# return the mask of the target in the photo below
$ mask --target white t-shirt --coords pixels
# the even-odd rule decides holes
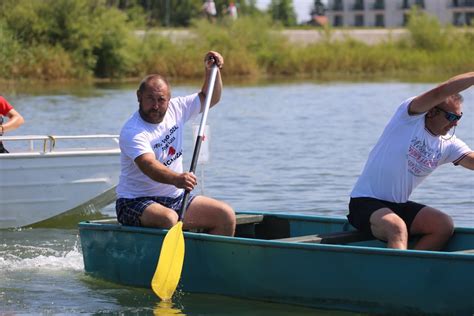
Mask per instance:
[[[404,101],[399,107],[376,144],[370,153],[363,171],[351,193],[351,197],[371,197],[391,202],[402,203],[406,202],[414,189],[430,174],[440,165],[451,162],[457,165],[461,159],[471,152],[470,148],[462,141],[454,136],[448,140],[432,134],[425,126],[425,114],[409,115],[408,107],[414,96]]]
[[[216,6],[214,1],[206,1],[206,3],[204,3],[204,7],[206,11],[207,14],[214,16],[217,14]]]
[[[128,120],[123,127],[120,134],[119,143],[121,151],[121,173],[116,192],[119,198],[134,198],[147,196],[176,197],[182,193],[183,189],[179,189],[172,185],[164,184],[154,181],[142,172],[135,163],[134,160],[141,155],[147,153],[153,153],[158,161],[177,173],[183,173],[182,158],[183,132],[185,122],[195,117],[199,114],[201,107],[200,99],[197,93],[184,97],[177,97],[170,100],[167,112],[162,122],[158,124],[149,123],[143,120],[137,110]]]

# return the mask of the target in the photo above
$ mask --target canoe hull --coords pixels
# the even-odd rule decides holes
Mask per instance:
[[[181,282],[178,288],[186,292],[213,293],[269,301],[332,309],[384,313],[430,313],[447,314],[451,313],[471,315],[474,310],[472,295],[474,291],[474,255],[450,252],[402,251],[365,245],[334,245],[295,243],[245,238],[232,238],[185,232],[186,253]],[[162,230],[116,226],[96,227],[92,224],[81,223],[80,230],[85,268],[88,273],[115,282],[134,286],[149,287],[155,270],[162,241],[166,232]],[[299,227],[305,231],[311,226],[299,223],[292,226],[291,231]],[[338,219],[330,224],[335,227],[344,225],[343,220]],[[301,217],[301,221],[308,221],[309,217]],[[464,234],[462,228],[458,235]]]

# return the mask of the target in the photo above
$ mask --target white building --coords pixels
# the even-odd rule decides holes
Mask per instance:
[[[366,27],[401,27],[406,24],[408,14],[413,6],[417,6],[420,9],[429,14],[437,17],[442,24],[466,25],[471,25],[474,21],[474,0],[327,0],[326,11],[326,15],[331,26]]]

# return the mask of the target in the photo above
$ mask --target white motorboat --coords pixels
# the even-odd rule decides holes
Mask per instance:
[[[102,207],[113,202],[116,198],[114,189],[118,182],[120,171],[120,150],[118,144],[118,135],[47,136],[43,135],[31,135],[29,136],[4,136],[0,138],[10,153],[0,154],[0,228],[25,227],[46,220],[79,207],[88,208]],[[18,149],[14,147],[21,142],[26,149]]]

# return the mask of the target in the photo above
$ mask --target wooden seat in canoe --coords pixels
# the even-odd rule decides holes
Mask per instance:
[[[358,231],[344,231],[342,232],[336,232],[324,234],[320,234],[300,236],[287,238],[275,239],[276,241],[293,242],[311,243],[332,244],[344,244],[363,241],[371,240],[376,239],[370,234]]]
[[[261,214],[236,214],[236,227],[235,236],[241,237],[252,238],[256,238],[256,226],[263,222],[264,216]]]
[[[253,237],[254,235],[254,230],[253,226],[262,222],[264,217],[262,214],[236,214],[236,226],[237,226],[236,230],[237,230],[239,235],[248,235],[250,231]],[[205,231],[202,229],[191,229],[189,230],[190,232],[201,233]]]
[[[462,250],[454,251],[457,253],[463,253],[474,254],[474,249],[465,249],[467,250]]]
[[[236,217],[236,225],[253,224],[257,224],[263,221],[264,216],[260,214],[237,214]]]

